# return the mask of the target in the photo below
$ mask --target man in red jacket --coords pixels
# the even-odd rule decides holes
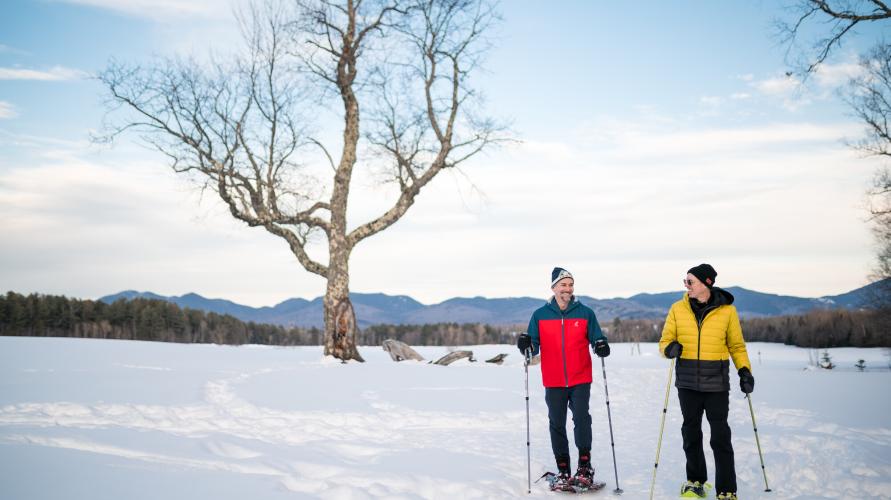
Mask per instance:
[[[531,355],[541,354],[541,368],[549,419],[550,440],[558,469],[557,488],[568,488],[573,484],[590,486],[593,481],[594,470],[590,462],[590,452],[592,440],[592,424],[589,411],[590,389],[592,378],[592,364],[588,346],[600,357],[608,357],[610,350],[606,338],[602,332],[593,310],[577,301],[574,295],[574,279],[567,270],[556,266],[551,273],[551,286],[554,296],[544,305],[535,311],[530,320],[527,333],[518,337],[517,345],[521,352],[531,351]],[[578,468],[575,476],[571,477],[570,456],[566,427],[567,407],[572,411],[575,443],[579,453]]]

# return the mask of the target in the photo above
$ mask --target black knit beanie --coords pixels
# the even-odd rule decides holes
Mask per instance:
[[[717,274],[717,273],[711,265],[704,263],[687,270],[687,273],[695,276],[695,277],[709,288],[713,288]]]

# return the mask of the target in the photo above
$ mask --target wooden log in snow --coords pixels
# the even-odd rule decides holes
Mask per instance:
[[[391,339],[388,339],[382,342],[382,349],[388,352],[392,360],[397,362],[405,360],[413,360],[422,361],[425,359],[409,346],[403,342]]]
[[[436,364],[446,366],[451,363],[464,358],[468,358],[470,362],[477,362],[473,357],[472,351],[464,350],[452,352],[442,357],[438,360],[433,363]]]
[[[492,363],[500,365],[504,362],[504,358],[509,354],[503,353],[501,353],[496,356],[490,359],[486,360],[486,363]]]

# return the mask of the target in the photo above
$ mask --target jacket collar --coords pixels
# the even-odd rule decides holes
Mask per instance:
[[[554,311],[560,314],[564,315],[566,314],[578,306],[580,303],[573,294],[570,301],[565,310],[561,310],[559,306],[556,301],[556,298],[552,296],[547,305]]]
[[[734,301],[734,297],[730,292],[718,287],[713,287],[711,292],[714,299],[710,299],[710,303],[716,308],[725,305],[731,305]],[[683,297],[684,303],[692,310],[690,303],[690,298],[687,292],[684,292]]]

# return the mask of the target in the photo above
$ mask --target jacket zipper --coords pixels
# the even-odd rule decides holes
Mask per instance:
[[[697,386],[701,386],[701,374],[700,370],[701,350],[701,338],[702,326],[704,322],[707,317],[712,311],[717,309],[717,306],[713,306],[712,308],[706,309],[703,315],[701,320],[697,319],[698,330],[697,347],[697,367],[696,371],[697,375],[696,379],[697,381]],[[694,317],[696,316],[694,311]],[[691,309],[692,312],[692,306]]]
[[[567,313],[574,308],[574,301],[570,301],[565,311],[560,309],[558,305],[556,310],[561,316],[561,345],[565,387],[569,388],[568,379],[568,371],[566,355],[565,334],[565,318]]]
[[[701,387],[700,363],[701,355],[701,336],[702,324],[705,318],[704,319],[704,315],[702,319],[697,321],[698,327],[697,350],[696,376],[696,383],[697,387]]]
[[[568,382],[568,371],[566,355],[565,334],[565,316],[561,313],[561,343],[563,358],[564,377],[565,383],[565,387],[569,387]]]

